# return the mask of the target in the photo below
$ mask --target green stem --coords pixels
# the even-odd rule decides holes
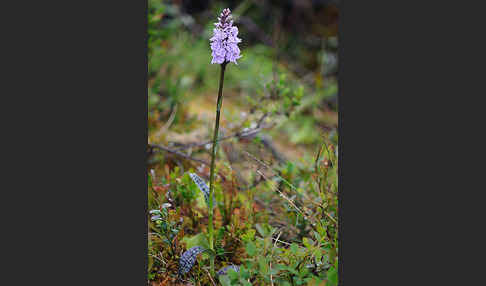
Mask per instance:
[[[208,227],[209,237],[209,242],[210,248],[214,253],[214,238],[213,215],[213,204],[214,182],[214,173],[216,152],[218,143],[218,137],[221,105],[222,105],[224,74],[227,62],[224,62],[221,66],[221,70],[217,103],[216,117],[212,148],[212,154],[210,168],[210,178],[209,185],[210,183],[209,202],[209,223]],[[212,255],[210,259],[210,266],[211,274],[214,278],[214,255]]]

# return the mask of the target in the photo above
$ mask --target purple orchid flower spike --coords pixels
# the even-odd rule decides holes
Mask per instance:
[[[228,8],[225,8],[218,19],[219,22],[215,23],[215,27],[213,31],[213,37],[210,39],[212,52],[212,59],[211,63],[222,64],[226,62],[232,62],[237,64],[237,59],[241,58],[240,51],[237,44],[241,42],[241,39],[237,37],[238,33],[238,28],[235,26],[233,26],[233,22],[231,12]]]
[[[216,152],[218,145],[217,138],[218,138],[221,109],[223,94],[224,74],[226,66],[229,62],[237,63],[237,59],[241,58],[240,51],[237,44],[242,41],[237,37],[238,33],[238,28],[233,25],[232,15],[230,10],[226,8],[222,12],[215,25],[213,37],[210,39],[212,52],[212,63],[220,64],[221,68],[218,95],[216,109],[216,116],[211,156],[209,187],[209,193],[207,194],[209,211],[208,214],[208,230],[209,246],[210,250],[214,252],[214,224],[213,220],[214,204],[214,186],[215,164]],[[210,255],[210,273],[213,277],[215,275],[214,266],[215,257]],[[206,187],[201,188],[202,184],[197,184],[206,195]]]

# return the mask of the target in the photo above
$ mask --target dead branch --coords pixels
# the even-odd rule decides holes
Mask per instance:
[[[190,160],[203,164],[209,166],[209,163],[203,160],[195,158],[192,157],[177,150],[173,150],[167,147],[162,145],[152,144],[148,144],[149,147],[153,149],[157,149],[165,151],[176,155],[184,158]]]
[[[251,136],[256,134],[262,130],[261,128],[255,128],[253,129],[244,131],[240,131],[230,135],[225,136],[218,138],[218,142],[236,137],[238,138],[242,138]],[[176,151],[184,150],[185,149],[197,147],[201,147],[207,145],[212,145],[212,140],[207,140],[209,141],[201,142],[196,142],[187,144],[175,150]]]
[[[255,128],[245,130],[245,129],[239,131],[235,133],[225,136],[219,137],[217,141],[218,142],[229,139],[234,138],[239,138],[239,139],[252,136],[259,133],[262,130],[271,126],[263,126],[263,123],[269,114],[270,113],[266,113],[258,120],[257,125]],[[212,140],[207,140],[209,141],[201,142],[197,142],[186,144],[176,149],[175,151],[179,151],[190,148],[196,147],[200,147],[208,145],[212,145]]]
[[[264,147],[268,149],[271,153],[273,157],[277,159],[280,162],[278,163],[282,163],[286,162],[286,159],[284,155],[277,151],[270,137],[264,135],[260,135],[260,138]]]

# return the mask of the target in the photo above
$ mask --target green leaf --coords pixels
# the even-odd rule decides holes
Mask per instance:
[[[297,244],[293,243],[292,243],[290,247],[290,251],[295,255],[297,255],[298,254],[299,248]]]
[[[246,233],[242,235],[242,240],[245,242],[252,241],[254,238],[256,231],[253,229],[249,229]]]
[[[264,275],[264,276],[268,274],[269,270],[269,265],[267,263],[266,259],[259,259],[258,261],[260,274]]]
[[[199,234],[189,237],[185,236],[182,240],[182,242],[185,242],[187,247],[187,249],[191,248],[195,246],[201,246],[207,249],[209,249],[209,244],[205,234],[203,233],[199,233]]]
[[[219,280],[222,285],[225,286],[231,286],[231,282],[229,277],[227,276],[229,275],[221,275],[220,277],[219,275]]]
[[[289,271],[291,273],[295,275],[299,275],[299,272],[293,267],[287,267],[287,271]]]
[[[306,246],[308,248],[312,247],[314,243],[312,240],[306,237],[305,236],[302,240],[305,247]]]
[[[322,251],[319,249],[317,249],[314,253],[316,261],[321,261],[322,255]]]
[[[255,245],[252,241],[248,241],[250,242],[247,242],[246,247],[246,252],[249,254],[247,255],[254,256],[256,254],[257,250]]]
[[[336,268],[332,266],[328,271],[327,274],[327,278],[331,285],[337,285],[338,277]]]
[[[240,273],[242,278],[247,279],[249,279],[251,276],[249,271],[246,267],[242,266],[240,268]]]
[[[256,224],[255,226],[257,230],[262,237],[266,237],[267,236],[267,232],[261,224]]]
[[[228,268],[228,273],[227,273],[231,280],[233,281],[237,281],[239,278],[239,274],[234,269],[230,268],[229,270]]]

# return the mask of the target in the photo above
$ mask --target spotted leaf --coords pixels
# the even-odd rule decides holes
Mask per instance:
[[[217,272],[218,275],[225,275],[227,274],[229,269],[232,269],[236,271],[237,272],[239,272],[239,267],[236,265],[229,265],[227,266],[222,268],[218,271]]]
[[[202,178],[200,178],[197,174],[193,173],[190,173],[189,175],[194,182],[198,187],[204,195],[206,203],[209,205],[209,196],[210,190],[209,188]],[[214,195],[213,198],[213,205],[215,205],[214,202]]]
[[[179,274],[182,275],[190,271],[194,265],[195,262],[198,254],[199,254],[205,250],[206,249],[200,246],[196,246],[191,248],[182,254],[182,255],[179,262]]]

